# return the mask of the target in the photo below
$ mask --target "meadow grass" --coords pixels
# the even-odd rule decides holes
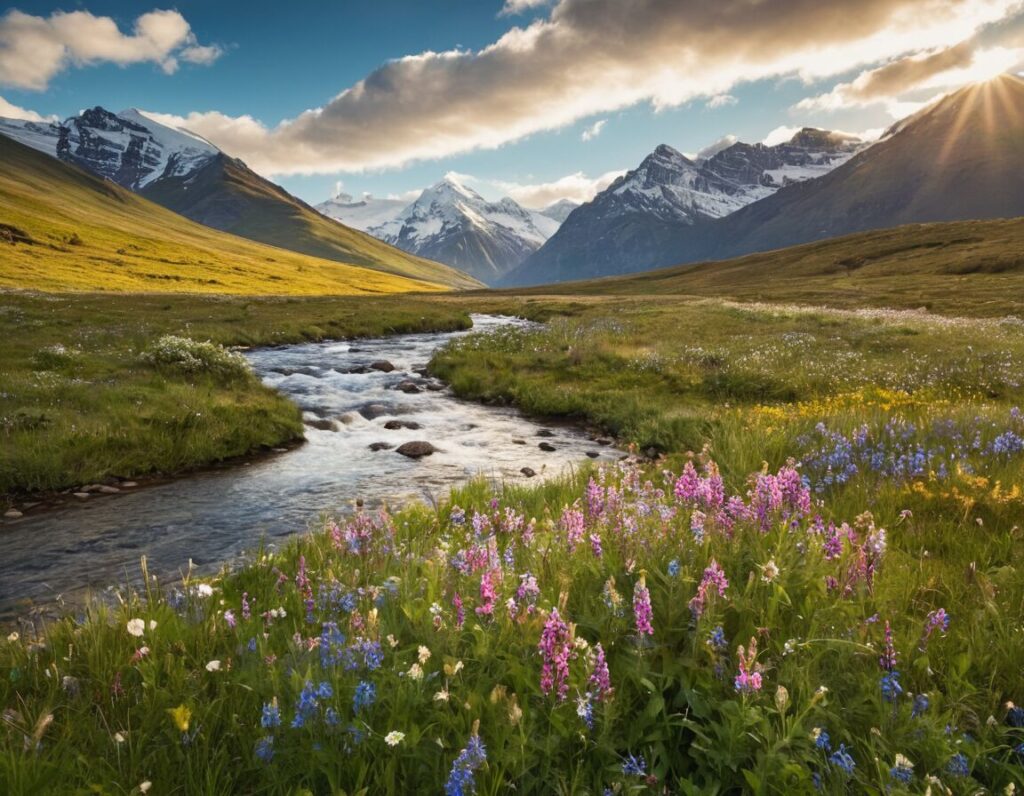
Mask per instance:
[[[1020,411],[1024,335],[1014,319],[964,319],[885,311],[858,312],[687,299],[567,298],[558,303],[478,297],[439,302],[431,324],[473,308],[550,318],[545,329],[462,337],[437,355],[431,366],[466,397],[513,403],[537,415],[576,417],[665,457],[639,460],[530,488],[472,482],[439,506],[324,520],[322,531],[253,555],[249,564],[213,578],[125,593],[116,607],[93,604],[79,614],[0,642],[0,784],[9,792],[335,793],[424,792],[699,793],[1013,793],[1024,775],[1024,685],[1019,674],[1024,648],[1024,419]],[[228,327],[207,307],[191,319],[216,343],[258,338],[273,310],[263,307]],[[156,324],[145,339],[180,327]],[[411,308],[408,323],[427,322]]]

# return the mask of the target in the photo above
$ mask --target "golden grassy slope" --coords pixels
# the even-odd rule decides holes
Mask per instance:
[[[446,290],[445,286],[422,279],[412,279],[296,253],[243,239],[199,225],[136,195],[0,135],[0,287],[57,291],[181,292],[249,294],[373,294]]]
[[[535,287],[514,292],[531,294],[588,295],[651,295],[688,294],[749,300],[780,301],[849,306],[925,307],[946,314],[997,315],[1011,314],[1024,315],[1024,219],[969,221],[912,225],[861,233],[727,260],[686,265],[629,275]]]

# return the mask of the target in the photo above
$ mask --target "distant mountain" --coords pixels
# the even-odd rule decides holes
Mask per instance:
[[[318,257],[459,288],[477,287],[477,282],[455,269],[413,256],[326,217],[196,135],[155,122],[134,109],[115,114],[97,106],[57,125],[0,119],[0,133],[134,191],[201,224],[267,244]]]
[[[365,231],[384,224],[394,219],[408,206],[409,202],[395,199],[381,199],[366,195],[358,200],[348,194],[340,193],[334,197],[314,206],[317,211],[354,229]]]
[[[29,289],[51,291],[102,291],[216,293],[277,295],[378,294],[405,291],[433,291],[445,289],[435,282],[416,280],[272,247],[200,225],[112,182],[0,135],[0,289]]]
[[[536,211],[527,210],[508,197],[491,203],[453,178],[447,177],[425,191],[393,220],[369,229],[370,233],[406,251],[451,265],[486,283],[492,284],[521,263],[529,255],[538,249],[558,228],[559,222]]]
[[[580,203],[567,199],[561,199],[549,205],[538,212],[543,215],[556,221],[560,224],[564,223],[569,214],[578,207]]]
[[[679,254],[674,244],[681,231],[730,214],[772,194],[787,185],[824,175],[850,158],[865,145],[856,138],[808,128],[797,133],[790,141],[776,145],[735,143],[704,159],[694,162],[668,145],[661,145],[634,170],[620,177],[591,201],[577,208],[547,243],[504,280],[508,284],[531,284],[637,271],[677,263]]]
[[[678,263],[739,255],[900,224],[975,219],[1013,218],[1024,214],[1024,80],[1006,74],[988,82],[965,87],[894,126],[880,141],[822,178],[787,188],[714,224],[689,241],[684,236],[674,253]]]

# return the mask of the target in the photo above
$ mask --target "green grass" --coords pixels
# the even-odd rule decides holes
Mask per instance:
[[[1024,219],[972,221],[912,225],[857,234],[723,261],[680,266],[634,275],[542,286],[515,292],[520,295],[666,296],[679,295],[726,297],[739,300],[823,304],[850,308],[867,307],[925,308],[941,314],[998,316],[1024,313]]]
[[[408,296],[360,301],[349,298],[260,298],[136,295],[132,296],[0,294],[0,333],[6,341],[0,357],[0,492],[10,503],[16,496],[96,482],[113,475],[126,478],[155,473],[176,473],[301,437],[302,427],[298,409],[284,397],[264,387],[251,375],[234,376],[202,371],[185,372],[152,364],[146,357],[162,335],[171,334],[230,346],[280,343],[468,327],[469,321],[463,309]]]
[[[134,194],[1,136],[0,139],[0,288],[69,291],[220,293],[269,295],[380,294],[415,291],[431,292],[479,284],[443,265],[433,269],[427,262],[368,238],[354,265],[260,244],[197,224]],[[350,242],[353,249],[362,238]]]

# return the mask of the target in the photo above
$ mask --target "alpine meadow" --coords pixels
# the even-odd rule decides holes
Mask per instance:
[[[0,12],[0,794],[291,794],[301,796],[564,794],[713,796],[717,794],[1018,794],[1024,791],[1024,11],[1012,0],[673,2],[647,0],[463,0],[263,9],[187,2],[171,10],[95,0],[70,10],[36,0]]]

